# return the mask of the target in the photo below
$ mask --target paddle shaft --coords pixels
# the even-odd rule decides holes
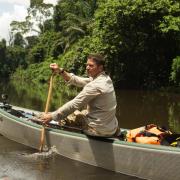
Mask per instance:
[[[53,79],[54,75],[52,74],[50,78],[50,82],[49,87],[47,101],[46,102],[45,113],[49,113],[48,112],[50,101],[52,91],[53,81]],[[41,135],[40,144],[39,151],[42,152],[45,138],[45,125],[44,125],[41,131]]]

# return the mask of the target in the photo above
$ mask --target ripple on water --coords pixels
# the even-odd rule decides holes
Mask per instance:
[[[57,150],[55,146],[52,147],[48,150],[41,152],[36,152],[31,154],[27,153],[21,154],[23,157],[37,159],[51,158],[53,156],[57,154]]]

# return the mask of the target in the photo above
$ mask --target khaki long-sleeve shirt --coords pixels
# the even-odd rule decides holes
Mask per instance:
[[[116,106],[117,106],[115,93],[112,81],[108,75],[107,76],[104,72],[100,74],[94,79],[90,78],[84,78],[76,76],[72,74],[69,83],[80,87],[83,87],[83,90],[72,100],[68,102],[61,107],[59,109],[52,113],[53,117],[54,120],[58,120],[62,119],[75,111],[75,110],[80,109],[86,106],[87,106],[87,110],[88,112],[86,116],[87,118],[86,123],[87,123],[89,127],[91,127],[96,130],[99,134],[104,135],[113,135],[116,131],[118,126],[118,122],[115,115],[116,111]]]

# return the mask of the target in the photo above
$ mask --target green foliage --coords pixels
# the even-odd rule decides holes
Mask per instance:
[[[42,4],[43,2],[43,0],[30,0],[30,7],[38,6]]]
[[[29,60],[30,65],[32,63],[39,63],[43,61],[45,56],[45,49],[43,45],[41,44],[39,44],[35,46],[31,49],[30,49],[29,53],[29,57],[27,57]]]
[[[9,66],[10,68],[11,66],[12,71],[16,71],[15,70],[20,64],[22,67],[26,67],[27,64],[25,58],[26,53],[25,49],[19,46],[14,46],[12,47],[8,47],[7,50],[7,54],[6,59],[7,57],[7,63]]]
[[[38,42],[37,40],[33,47],[29,49],[29,52],[27,56],[28,61],[30,64],[33,63],[37,63],[45,61],[46,58],[50,57],[57,58],[59,54],[61,54],[63,51],[63,43],[61,40],[61,34],[56,32],[47,31],[40,36],[39,35]]]
[[[32,20],[34,17],[38,21],[39,31],[36,37],[32,36],[28,37],[26,45],[22,46],[23,42],[16,41],[16,46],[21,44],[21,46],[26,54],[24,58],[23,64],[16,61],[17,65],[12,67],[18,67],[20,64],[24,69],[29,64],[24,77],[38,81],[47,81],[46,75],[41,70],[47,70],[51,59],[68,70],[78,74],[85,74],[85,64],[88,53],[104,53],[107,63],[108,70],[116,85],[137,88],[144,87],[153,89],[162,86],[166,87],[174,82],[178,83],[177,66],[173,59],[179,56],[180,48],[180,17],[179,0],[97,0],[61,0],[54,8],[53,16],[51,16],[52,10],[49,5],[41,4],[38,6],[34,6],[28,9],[28,15],[24,22],[12,22],[13,40],[15,39],[15,32],[19,32],[23,35],[30,30],[32,31],[34,24]],[[1,62],[5,63],[4,67],[2,71],[10,72],[8,63],[6,59],[7,55],[7,50],[0,47],[0,53],[5,52]],[[20,52],[17,58],[22,61],[22,55]],[[21,71],[16,70],[16,77]],[[169,78],[170,76],[172,81],[170,83]],[[32,76],[33,72],[37,76]],[[10,45],[13,47],[13,43]]]
[[[49,66],[50,61],[45,61],[47,62],[44,62],[32,64],[29,65],[28,69],[24,70],[21,66],[18,68],[17,69],[13,76],[10,78],[15,79],[16,79],[28,81],[31,81],[35,83],[38,82],[44,83],[44,82],[48,81],[49,77],[50,77],[51,73]],[[51,60],[50,58],[49,60]]]
[[[167,7],[166,11],[169,13],[165,13],[165,16],[164,14],[163,19],[160,24],[159,27],[162,32],[167,33],[173,31],[174,33],[178,33],[179,35],[180,27],[180,2],[178,1],[173,1],[171,0],[166,2]]]
[[[177,56],[177,57],[173,59],[173,60],[171,71],[172,69],[171,74],[170,80],[172,80],[176,85],[180,86],[180,56]]]
[[[76,74],[85,74],[85,65],[87,58],[87,57],[90,52],[89,48],[88,47],[89,37],[87,37],[82,39],[77,43],[62,56],[59,56],[58,60],[58,64],[61,66],[65,67],[67,70]]]
[[[64,45],[64,52],[68,50],[71,46],[81,38],[82,38],[89,33],[88,30],[88,26],[91,22],[96,6],[96,1],[72,0],[61,0],[63,1],[59,1],[59,3],[55,8],[54,16],[53,18],[55,26],[55,30],[57,31],[61,31],[62,33],[62,38],[61,38]]]
[[[23,48],[20,40],[16,45],[12,46],[6,46],[6,41],[4,40],[3,39],[0,43],[0,76],[5,78],[9,77],[9,75],[13,73],[20,64],[22,67],[26,67],[27,63],[26,65],[25,56],[26,52],[24,48]]]
[[[166,22],[166,29],[162,26],[165,21],[164,20],[168,17],[172,17],[178,21],[179,17],[179,1],[163,0],[154,0],[150,1],[146,0],[140,0],[136,1],[128,0],[109,0],[105,3],[101,4],[96,13],[94,23],[92,26],[92,39],[90,49],[97,49],[105,54],[107,58],[110,71],[112,76],[117,82],[122,80],[134,87],[145,86],[153,88],[158,86],[158,84],[167,86],[170,73],[170,68],[172,60],[177,54],[179,50],[179,38],[180,34],[177,26],[175,31]],[[166,31],[168,27],[169,31]]]
[[[33,36],[29,36],[25,38],[27,43],[27,47],[25,48],[30,49],[34,47],[32,46],[35,46],[39,41],[37,36],[31,35]]]
[[[2,39],[4,40],[0,41],[0,63],[1,63],[5,62],[6,54],[6,40]]]
[[[0,43],[0,76],[4,76],[2,77],[6,76],[7,72],[8,72],[5,67],[6,63],[6,41],[4,40],[3,39]]]
[[[180,112],[179,113],[180,104],[177,100],[177,103],[176,101],[172,103],[169,103],[168,112],[168,120],[170,128],[171,130],[172,128],[173,132],[178,132],[176,133],[180,132],[180,126],[179,122]]]
[[[14,37],[13,44],[15,46],[24,47],[25,45],[26,44],[24,39],[22,35],[20,34],[22,33],[16,33]]]

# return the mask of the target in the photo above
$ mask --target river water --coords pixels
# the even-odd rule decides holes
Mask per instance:
[[[116,173],[68,159],[51,152],[45,155],[39,153],[35,150],[7,139],[0,135],[0,180],[32,180],[82,180],[97,180],[101,179],[108,180],[134,180],[138,178],[128,176],[118,173]],[[131,90],[116,90],[117,100],[118,103],[117,108],[117,117],[119,121],[120,127],[127,128],[135,128],[143,125],[152,123],[165,126],[175,132],[180,132],[180,94],[173,94],[162,92]],[[9,95],[9,102],[15,105],[37,110],[43,111],[46,100],[48,90],[48,86],[25,84],[18,82],[9,83],[1,82],[0,85],[0,94],[5,93]],[[66,89],[61,88],[60,89],[54,88],[53,93],[52,100],[50,108],[52,111],[73,97],[74,93]]]

